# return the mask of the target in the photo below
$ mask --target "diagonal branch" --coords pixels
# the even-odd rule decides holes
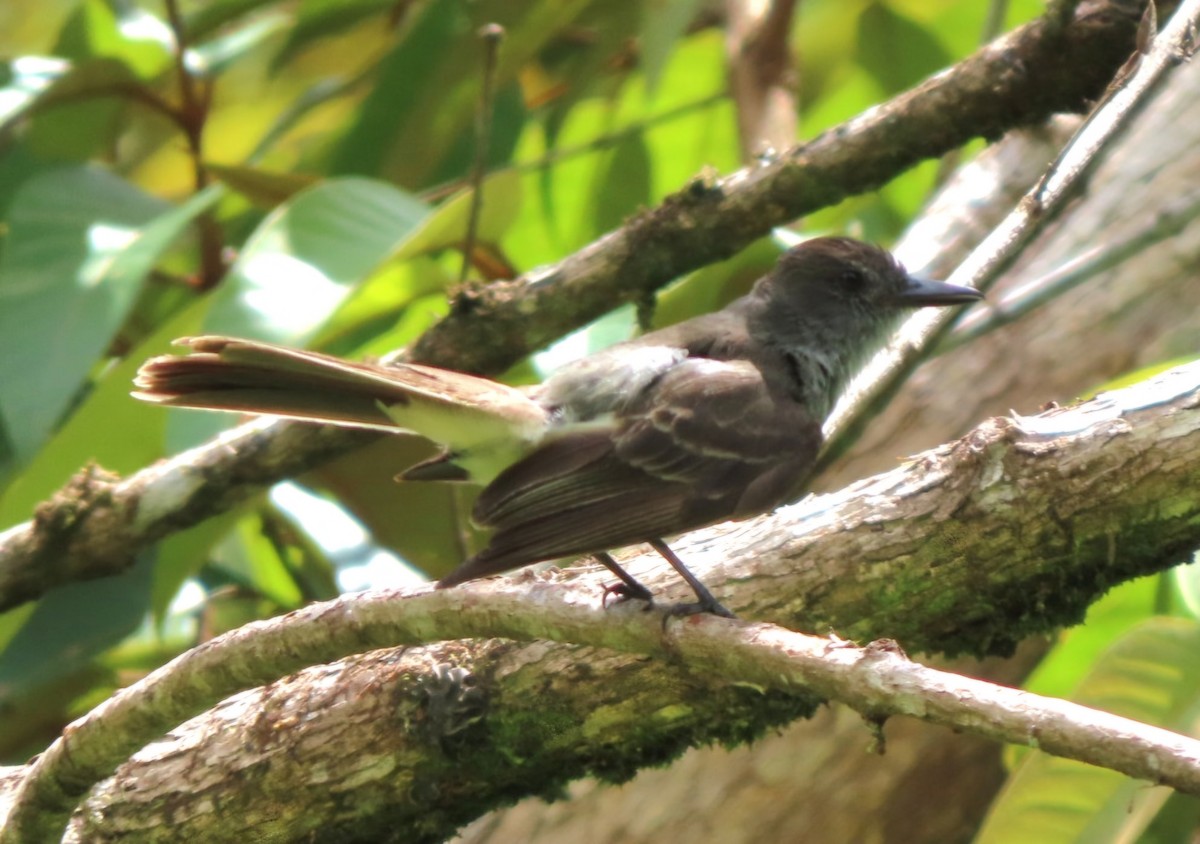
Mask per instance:
[[[1200,20],[1200,1],[1185,0],[1134,72],[1117,80],[1050,169],[1017,206],[951,276],[950,282],[987,290],[1043,225],[1057,216],[1082,185],[1101,152],[1110,145],[1151,93],[1191,50],[1191,43]],[[866,422],[880,411],[927,354],[948,331],[957,314],[947,311],[940,313],[919,313],[907,321],[886,350],[875,357],[850,387],[825,423],[827,439],[823,465],[828,465],[862,429]]]
[[[1077,110],[1102,93],[1115,72],[1134,50],[1134,37],[1144,3],[1125,0],[1084,3],[1065,29],[1041,18],[1005,36],[919,86],[787,152],[772,162],[712,182],[699,179],[649,212],[639,216],[551,268],[461,294],[448,317],[423,335],[410,351],[413,360],[474,372],[499,372],[553,340],[609,311],[617,301],[642,301],[651,292],[684,273],[728,257],[780,225],[851,196],[876,189],[923,160],[938,157],[977,137],[994,139],[1013,127],[1039,123],[1058,111]]]

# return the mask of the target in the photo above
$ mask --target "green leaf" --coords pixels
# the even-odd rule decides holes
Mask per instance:
[[[975,840],[977,844],[1032,841],[1047,844],[1074,842],[1096,844],[1137,840],[1171,796],[1170,788],[1152,786],[1109,770],[1039,753],[1029,753],[999,795]],[[1076,702],[1171,730],[1193,735],[1200,706],[1200,636],[1200,624],[1186,619],[1158,617],[1146,620],[1130,630],[1097,660],[1072,697]]]
[[[154,567],[150,595],[149,610],[156,621],[161,624],[171,604],[185,580],[194,575],[210,560],[213,548],[224,538],[243,516],[247,507],[252,506],[248,503],[208,519],[192,527],[168,536],[154,550]]]
[[[402,259],[456,246],[464,241],[474,192],[465,189],[438,206],[403,245],[393,258]],[[482,187],[483,201],[478,222],[477,239],[482,242],[499,242],[520,211],[522,202],[520,175],[511,170],[496,174],[486,179]]]
[[[1200,619],[1200,553],[1193,555],[1190,565],[1180,565],[1171,570],[1169,575],[1175,588],[1180,602],[1186,610],[1193,618]]]
[[[253,19],[256,12],[265,7],[277,5],[277,0],[208,0],[187,11],[184,18],[186,31],[191,42],[206,38],[217,30],[242,23],[245,19]]]
[[[3,75],[3,86],[0,90],[0,128],[11,131],[11,121],[24,114],[54,83],[68,75],[71,70],[70,64],[60,59],[34,56],[22,56],[0,64]]]
[[[301,592],[287,567],[279,557],[276,547],[265,536],[261,515],[256,512],[244,515],[238,522],[234,531],[228,534],[214,549],[213,564],[236,582],[247,586],[257,594],[267,597],[278,607],[292,609],[300,605]]]
[[[85,669],[94,657],[135,630],[145,617],[152,569],[151,554],[138,557],[133,568],[117,576],[68,584],[48,594],[29,612],[25,622],[0,653],[0,710],[27,707],[30,700],[40,701],[42,710],[60,708],[66,701],[47,699],[47,691],[60,686],[64,680]],[[12,737],[6,734],[8,719],[0,719],[0,745],[11,743]]]
[[[208,547],[221,536],[219,519],[176,535],[153,552],[141,557],[134,570],[109,578],[69,585],[53,590],[40,600],[0,615],[0,673],[7,671],[19,688],[47,683],[76,671],[89,658],[121,638],[136,626],[150,604],[152,585],[177,588],[182,577],[172,579],[160,573],[161,561],[187,542],[199,554],[196,536],[202,536]],[[129,395],[135,371],[148,356],[165,352],[172,338],[197,331],[209,301],[200,300],[165,324],[122,362],[104,374],[89,397],[0,498],[0,526],[29,518],[35,505],[56,491],[83,465],[92,460],[109,470],[128,474],[161,458],[166,411],[136,401]],[[14,654],[23,647],[51,663],[61,650],[72,657],[50,673]],[[58,619],[61,630],[56,631],[44,620],[47,616]]]
[[[302,345],[315,333],[361,281],[403,244],[430,211],[427,206],[407,193],[381,182],[358,178],[328,180],[298,194],[269,215],[249,239],[216,298],[205,329],[212,331]]]
[[[345,31],[362,20],[393,9],[395,5],[394,0],[306,0],[293,17],[286,40],[272,60],[271,69],[276,72],[315,42]]]
[[[872,3],[858,18],[858,61],[889,96],[904,91],[951,62],[951,58],[939,40],[928,30],[883,3]]]
[[[430,3],[419,10],[419,17],[397,47],[380,63],[378,83],[364,102],[358,118],[335,152],[331,173],[382,175],[401,184],[417,187],[424,182],[416,174],[432,170],[430,158],[437,154],[435,144],[413,145],[410,135],[419,125],[421,108],[432,92],[444,99],[458,68],[447,65],[446,58],[464,38],[470,23],[459,3]],[[410,169],[394,158],[404,156],[423,159],[419,167]],[[438,127],[427,123],[419,129],[438,138]],[[459,120],[450,136],[456,136],[464,124]],[[415,79],[423,79],[423,85],[412,84]],[[452,117],[448,108],[443,119]]]
[[[198,65],[204,68],[205,73],[214,77],[239,70],[246,60],[253,60],[260,48],[270,44],[281,34],[288,31],[292,22],[292,17],[283,10],[277,9],[254,17],[241,25],[192,48],[191,53],[199,59]]]
[[[490,135],[487,142],[486,164],[490,168],[500,167],[511,160],[514,150],[528,118],[520,85],[514,82],[497,91],[494,99]],[[472,130],[459,133],[452,143],[438,167],[433,182],[440,183],[465,179],[470,172],[475,160],[477,141],[476,131]]]
[[[655,201],[678,190],[705,168],[713,168],[722,173],[732,172],[740,166],[735,113],[729,101],[714,99],[726,89],[723,40],[718,32],[706,31],[690,36],[678,44],[664,70],[660,88],[652,100],[645,85],[628,85],[622,92],[619,112],[623,123],[644,122],[643,136],[653,163],[651,196]],[[671,114],[670,120],[653,119],[658,113]]]
[[[457,247],[464,241],[473,195],[473,191],[462,191],[437,207],[420,223],[389,257],[386,264],[370,275],[344,302],[327,322],[315,341],[315,346],[347,355],[368,342],[375,350],[390,351],[407,342],[433,322],[428,318],[412,320],[409,331],[397,333],[396,328],[406,320],[406,311],[415,301],[444,290],[454,279],[435,263],[416,259],[447,249]],[[477,239],[483,243],[498,243],[519,212],[522,204],[520,175],[513,171],[504,171],[486,180],[483,186],[484,199],[478,222]]]
[[[27,461],[54,427],[123,320],[136,295],[141,279],[137,268],[149,268],[149,252],[162,246],[163,237],[146,238],[148,224],[171,208],[106,171],[90,167],[66,167],[35,178],[23,185],[14,200],[8,220],[9,240],[0,261],[0,415],[19,461]],[[170,220],[171,227],[180,221],[177,215]]]
[[[684,33],[702,5],[702,0],[658,0],[643,4],[640,38],[642,65],[647,91],[653,95],[656,90],[671,53],[679,39]]]
[[[357,289],[313,339],[311,346],[333,354],[354,357],[386,354],[407,344],[447,312],[446,290],[458,277],[451,274],[438,262],[430,258],[418,257],[400,261],[390,261]]]
[[[1156,575],[1137,579],[1114,588],[1089,608],[1085,622],[1060,633],[1056,644],[1022,685],[1026,690],[1042,695],[1069,697],[1103,653],[1131,629],[1154,615],[1160,577]]]
[[[497,110],[496,136],[491,145],[493,156],[502,154],[509,138],[516,137],[520,112],[512,85],[523,66],[538,55],[548,40],[558,36],[588,5],[587,0],[493,0],[471,4],[431,3],[421,6],[395,49],[379,65],[374,87],[363,102],[355,122],[335,151],[331,172],[373,174],[413,189],[453,175],[447,163],[457,152],[462,163],[462,135],[470,134],[477,108],[483,68],[483,49],[475,31],[484,22],[495,22],[505,27],[508,34],[500,48],[495,77],[496,90],[504,93],[505,101]]]
[[[319,183],[320,177],[304,173],[270,171],[255,167],[231,165],[206,164],[205,169],[234,191],[245,197],[259,207],[273,208],[291,198],[302,191]]]
[[[597,233],[609,231],[617,228],[633,213],[648,206],[651,202],[650,189],[652,162],[643,138],[639,133],[624,138],[608,158],[607,166],[597,169],[593,193],[596,198],[594,225]]]
[[[13,524],[30,518],[36,505],[62,487],[81,466],[93,461],[109,471],[127,474],[149,464],[163,455],[164,427],[167,417],[166,410],[137,401],[130,396],[133,377],[141,363],[153,355],[166,353],[173,338],[197,332],[209,304],[208,300],[198,300],[161,327],[124,360],[104,373],[86,399],[0,496],[0,525]]]
[[[68,72],[64,73],[35,98],[26,102],[24,108],[33,118],[26,134],[26,143],[44,159],[59,161],[82,161],[110,147],[120,127],[118,119],[123,113],[124,100],[131,100],[139,95],[154,96],[121,60],[103,57],[79,60]]]
[[[133,4],[121,4],[119,18],[111,5],[98,0],[84,0],[64,26],[53,52],[57,55],[77,61],[102,57],[119,60],[142,79],[154,78],[172,62],[171,46],[174,39],[165,23]]]

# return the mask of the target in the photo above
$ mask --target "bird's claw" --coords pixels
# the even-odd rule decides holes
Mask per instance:
[[[714,599],[710,599],[686,603],[677,603],[665,609],[663,620],[664,629],[671,618],[679,618],[701,614],[710,614],[720,617],[731,619],[737,619],[734,614]]]
[[[625,583],[616,583],[605,585],[602,606],[607,610],[611,598],[614,604],[620,604],[630,600],[640,600],[646,603],[644,610],[648,611],[654,607],[654,601],[652,593],[647,589],[640,586],[636,589]]]

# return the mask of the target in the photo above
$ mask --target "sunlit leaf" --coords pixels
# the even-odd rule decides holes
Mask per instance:
[[[268,216],[249,239],[215,301],[206,326],[207,330],[301,345],[315,333],[361,281],[397,249],[428,214],[428,207],[408,194],[382,182],[353,178],[328,180],[297,195]]]
[[[172,37],[165,23],[135,5],[114,6],[97,0],[82,0],[62,30],[54,51],[56,55],[76,61],[98,58],[116,59],[128,67],[138,78],[147,79],[154,77],[170,64]]]
[[[301,4],[297,13],[293,16],[286,40],[272,61],[272,69],[277,71],[289,62],[300,52],[315,42],[340,32],[369,17],[380,16],[379,25],[384,26],[388,22],[381,13],[395,10],[395,0],[310,0]]]
[[[215,31],[231,24],[244,22],[248,18],[253,17],[253,13],[265,7],[276,5],[276,0],[207,0],[188,9],[184,12],[185,29],[191,39],[203,39]]]
[[[3,84],[0,88],[0,127],[4,127],[14,118],[24,113],[58,81],[68,75],[71,69],[70,63],[56,58],[32,56],[22,56],[10,60],[2,64]],[[119,68],[124,66],[114,62]]]
[[[237,582],[249,588],[256,594],[265,596],[280,608],[294,608],[299,605],[300,592],[288,569],[279,558],[278,550],[264,533],[262,518],[258,513],[247,513],[239,520],[233,531],[225,536],[213,550],[213,564]]]
[[[1181,601],[1193,618],[1200,619],[1200,560],[1194,555],[1189,565],[1181,565],[1171,570],[1170,575],[1178,593]]]
[[[1028,753],[1001,791],[975,841],[980,844],[1037,840],[1039,844],[1119,842],[1137,840],[1169,798],[1170,789],[1133,780],[1113,771],[1039,753]],[[1159,617],[1141,622],[1118,639],[1092,666],[1071,698],[1079,703],[1187,734],[1195,733],[1200,704],[1200,661],[1194,658],[1200,650],[1200,625],[1193,620]]]
[[[702,5],[701,0],[660,0],[643,6],[640,40],[646,86],[651,93],[655,92],[671,52]]]
[[[231,166],[215,164],[207,164],[206,169],[232,189],[262,208],[273,208],[320,181],[320,177],[302,173],[274,172],[247,166]]]
[[[8,243],[0,259],[0,414],[19,461],[26,461],[53,428],[127,313],[141,283],[138,268],[148,269],[153,253],[167,238],[146,238],[146,226],[172,208],[105,171],[90,167],[68,167],[35,178],[21,188],[10,210]],[[177,230],[186,220],[174,214],[164,228]]]

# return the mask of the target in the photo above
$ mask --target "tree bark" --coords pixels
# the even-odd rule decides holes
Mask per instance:
[[[591,781],[573,786],[570,801],[547,804],[535,798],[480,819],[461,833],[464,842],[585,840],[595,842],[685,838],[740,842],[783,840],[799,842],[969,842],[1004,775],[999,746],[982,739],[933,731],[912,722],[889,723],[886,756],[862,753],[866,740],[861,722],[853,713],[822,710],[817,716],[739,750],[696,749],[667,770],[648,770],[618,789]],[[1200,255],[1200,225],[1190,224],[1176,237],[1151,247],[1042,309],[973,342],[968,349],[927,362],[845,457],[817,480],[817,488],[829,491],[895,464],[895,460],[957,435],[977,420],[1014,410],[1030,414],[1050,401],[1067,402],[1123,374],[1183,355],[1193,355],[1200,322],[1200,285],[1183,280]],[[1087,194],[1030,246],[989,297],[989,303],[1090,248],[1154,224],[1161,211],[1191,201],[1200,179],[1200,112],[1200,68],[1192,61],[1171,79],[1091,177]],[[1046,166],[1059,140],[1037,130],[1015,133],[971,165],[918,222],[896,250],[907,265],[943,274],[998,221],[995,210],[1015,202]],[[1043,653],[1044,641],[1029,640],[1009,662],[954,660],[951,669],[1017,684]],[[673,783],[685,793],[667,791]]]

